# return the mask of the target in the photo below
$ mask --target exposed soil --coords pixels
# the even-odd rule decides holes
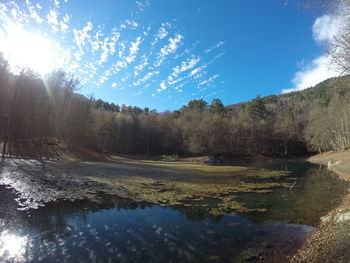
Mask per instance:
[[[4,153],[6,158],[19,158],[24,159],[47,160],[57,160],[76,161],[81,160],[100,161],[104,161],[107,159],[106,155],[90,150],[86,148],[68,145],[55,139],[51,139],[50,141],[36,143],[30,140],[17,140],[6,143],[5,151],[3,142],[0,142],[0,151],[1,157]]]

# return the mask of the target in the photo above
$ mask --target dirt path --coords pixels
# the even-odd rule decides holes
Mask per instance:
[[[350,191],[344,198],[342,204],[330,212],[325,217],[321,218],[321,222],[314,233],[309,237],[305,244],[293,258],[291,262],[296,263],[350,263]],[[336,173],[343,179],[350,182],[350,150],[342,152],[331,152],[318,155],[311,157],[308,161],[315,163],[323,164],[328,166],[328,168]]]

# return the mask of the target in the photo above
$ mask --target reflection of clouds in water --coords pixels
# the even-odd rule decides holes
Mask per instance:
[[[169,257],[182,262],[203,262],[210,257],[225,261],[239,262],[240,253],[250,248],[260,248],[263,242],[267,244],[262,250],[266,258],[284,258],[295,252],[314,228],[299,224],[299,222],[315,222],[309,220],[311,215],[318,219],[327,209],[326,200],[334,202],[343,191],[340,183],[331,176],[326,168],[321,170],[316,166],[298,164],[298,177],[298,183],[293,190],[295,195],[288,189],[282,189],[273,195],[249,194],[250,200],[245,195],[243,201],[248,204],[253,200],[252,207],[257,203],[273,204],[267,213],[242,217],[238,216],[225,216],[215,219],[202,212],[202,208],[188,207],[164,208],[153,205],[139,205],[118,197],[101,195],[99,203],[86,201],[66,202],[57,202],[30,212],[31,217],[29,220],[27,212],[17,210],[18,206],[12,199],[18,195],[0,184],[0,262],[37,262],[41,260],[45,262],[91,262],[99,260],[105,262],[155,262],[161,258],[166,262]],[[78,173],[73,166],[61,167],[46,163],[44,167],[29,161],[20,167],[21,161],[16,164],[7,159],[7,164],[0,172],[0,177],[5,174],[12,176],[24,185],[34,186],[32,179],[49,178],[49,176],[69,168],[72,174]],[[269,169],[293,169],[283,163]],[[326,191],[330,187],[341,187],[333,192],[334,196]],[[318,202],[326,209],[318,211]],[[286,221],[298,224],[272,223]],[[38,193],[44,187],[37,187]],[[303,189],[309,189],[306,193]]]
[[[0,258],[6,261],[11,260],[11,262],[23,262],[27,259],[25,257],[26,247],[28,242],[28,238],[25,236],[20,236],[13,234],[6,230],[0,232]]]

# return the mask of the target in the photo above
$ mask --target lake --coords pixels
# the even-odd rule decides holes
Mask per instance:
[[[272,192],[250,193],[235,193],[236,199],[249,208],[261,208],[261,212],[233,212],[229,214],[214,216],[201,206],[189,203],[185,205],[164,206],[143,202],[137,202],[100,192],[98,200],[58,201],[49,203],[37,209],[21,209],[23,202],[16,191],[7,185],[0,185],[0,262],[212,262],[286,262],[304,242],[319,222],[321,217],[340,203],[342,196],[346,193],[348,185],[324,167],[303,162],[281,162],[264,165],[267,169],[292,171],[287,180],[295,179],[296,183],[292,188],[284,187],[274,188]],[[209,207],[217,205],[214,199],[201,200]]]

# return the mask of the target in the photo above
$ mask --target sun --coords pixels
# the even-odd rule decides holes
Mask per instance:
[[[0,50],[3,54],[5,59],[8,61],[10,68],[13,72],[18,72],[24,68],[28,68],[39,74],[43,75],[53,70],[58,66],[57,63],[55,51],[53,43],[47,38],[37,33],[30,32],[18,27],[9,27],[5,30],[1,31],[0,38]]]

